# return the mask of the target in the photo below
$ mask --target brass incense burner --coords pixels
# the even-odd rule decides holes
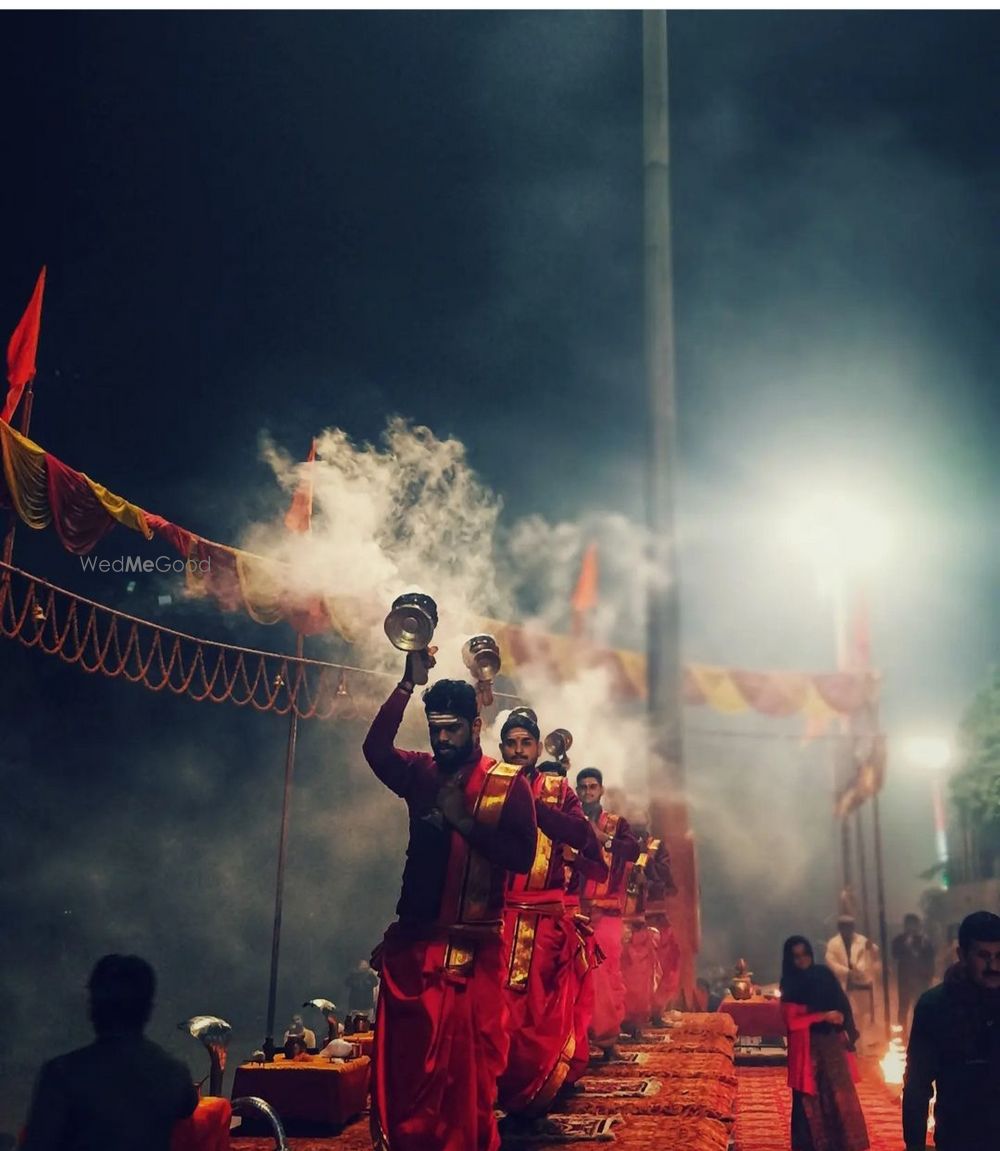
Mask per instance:
[[[557,762],[565,766],[569,764],[568,752],[573,744],[573,735],[566,729],[558,728],[545,736],[543,745],[546,752]]]
[[[490,706],[493,701],[492,686],[501,668],[501,658],[496,638],[487,634],[479,634],[471,637],[464,645],[462,651],[463,662],[473,675],[476,681],[477,692],[482,706]]]
[[[384,623],[384,630],[392,645],[399,650],[407,652],[425,650],[432,640],[438,621],[437,605],[430,596],[417,592],[408,592],[395,599]]]

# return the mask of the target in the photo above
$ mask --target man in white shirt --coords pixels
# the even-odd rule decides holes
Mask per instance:
[[[872,942],[855,930],[855,918],[849,914],[841,914],[837,919],[838,932],[826,943],[825,962],[837,977],[849,998],[856,1023],[865,1046],[874,1039],[876,1015],[875,978],[878,965],[878,953]]]

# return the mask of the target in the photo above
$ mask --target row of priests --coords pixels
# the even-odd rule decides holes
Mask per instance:
[[[372,958],[381,980],[376,1026],[371,1117],[373,1147],[378,1151],[497,1151],[504,1133],[516,1139],[550,1133],[546,1114],[577,1082],[592,1058],[612,1060],[623,1027],[634,1036],[664,1011],[677,982],[678,956],[663,902],[673,888],[668,855],[637,817],[634,827],[620,812],[608,811],[600,769],[584,768],[570,784],[567,760],[539,763],[542,747],[537,717],[530,708],[514,709],[502,724],[498,759],[482,750],[478,693],[464,680],[440,680],[422,694],[431,752],[397,749],[396,736],[416,685],[426,683],[433,660],[426,652],[409,652],[402,678],[376,716],[364,744],[364,755],[377,777],[408,805],[409,837],[397,916]]]

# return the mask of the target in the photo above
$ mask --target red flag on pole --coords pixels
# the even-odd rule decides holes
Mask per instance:
[[[44,266],[39,275],[30,301],[8,344],[7,355],[7,370],[9,389],[0,418],[9,423],[15,412],[25,387],[36,375],[36,359],[46,272]]]
[[[313,497],[313,470],[316,453],[316,441],[313,439],[301,480],[286,514],[284,522],[288,530],[301,533],[309,532],[311,528]]]

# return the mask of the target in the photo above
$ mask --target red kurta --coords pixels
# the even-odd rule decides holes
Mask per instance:
[[[585,850],[596,843],[592,829],[573,790],[562,776],[533,772],[530,780],[539,827],[533,864],[528,875],[512,875],[508,881],[504,933],[506,964],[505,995],[510,1043],[508,1065],[498,1083],[499,1105],[509,1113],[531,1115],[546,1111],[567,1076],[576,1041],[574,1019],[577,963],[580,941],[571,919],[565,915],[563,845]]]
[[[378,713],[363,747],[367,759],[377,776],[408,803],[410,835],[397,923],[390,926],[375,962],[381,974],[375,1037],[371,1121],[374,1146],[381,1151],[497,1151],[499,1140],[493,1108],[496,1082],[505,1065],[508,1046],[501,989],[503,974],[500,928],[507,869],[527,872],[533,859],[536,825],[531,790],[517,771],[483,756],[461,768],[466,810],[476,821],[468,840],[441,819],[435,800],[446,775],[429,754],[395,749],[392,744],[410,694],[398,688]]]

